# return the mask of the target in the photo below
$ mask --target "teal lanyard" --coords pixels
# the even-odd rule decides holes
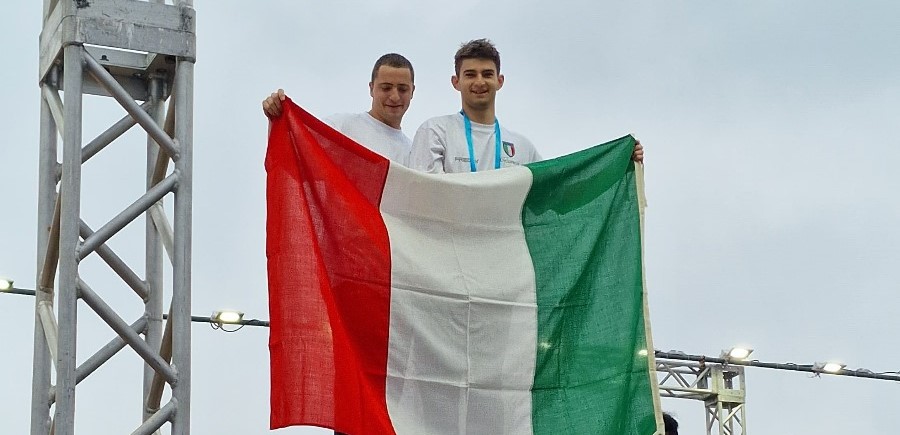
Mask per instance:
[[[464,118],[465,131],[470,162],[470,168],[471,172],[477,172],[476,164],[474,154],[471,121],[462,109],[460,113]],[[499,122],[495,117],[494,129],[495,131],[495,151],[494,168],[499,170],[501,162],[500,153],[502,143]]]

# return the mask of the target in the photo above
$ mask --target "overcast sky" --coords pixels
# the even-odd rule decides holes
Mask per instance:
[[[808,363],[833,359],[878,372],[899,371],[900,291],[900,176],[895,170],[900,161],[900,3],[893,1],[556,1],[285,1],[197,1],[197,60],[194,95],[193,313],[207,316],[216,308],[239,308],[250,318],[268,319],[264,243],[264,157],[266,125],[259,102],[278,86],[315,115],[368,110],[367,84],[373,61],[385,52],[401,52],[415,64],[417,90],[402,127],[410,136],[425,118],[458,111],[459,98],[450,85],[453,53],[462,41],[487,36],[499,46],[506,83],[498,95],[498,117],[504,125],[529,137],[545,157],[556,157],[633,132],[646,146],[646,269],[655,348],[717,356],[721,349],[740,343],[752,346],[762,361]],[[34,288],[39,116],[37,76],[41,1],[9,2],[0,18],[3,49],[0,163],[0,274],[15,278],[19,287]],[[756,435],[880,433],[895,432],[900,386],[890,382],[757,369],[747,369],[747,429]],[[250,327],[229,335],[197,323],[193,328],[192,428],[195,434],[263,434],[268,432],[268,330]],[[0,433],[20,434],[29,432],[33,327],[33,298],[0,295]],[[141,365],[127,349],[78,387],[77,433],[130,433],[140,422]],[[93,158],[84,168],[82,216],[95,229],[141,194],[145,139],[134,129],[123,142]],[[81,266],[86,280],[131,322],[143,312],[139,299],[93,257]],[[79,363],[114,336],[91,311],[79,311]],[[85,99],[84,135],[87,142],[124,114],[111,100]],[[663,407],[676,413],[685,434],[705,433],[702,402],[663,398]],[[143,220],[109,242],[137,270],[143,270]],[[313,434],[325,431],[293,427],[278,434]]]

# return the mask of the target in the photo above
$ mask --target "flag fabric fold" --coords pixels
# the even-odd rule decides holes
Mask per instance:
[[[286,99],[283,114],[272,122],[267,153],[267,244],[270,316],[271,428],[310,424],[350,434],[565,434],[651,435],[661,420],[643,278],[641,230],[643,206],[639,172],[630,159],[635,140],[629,136],[560,158],[519,167],[467,174],[423,174],[391,162],[350,140]]]

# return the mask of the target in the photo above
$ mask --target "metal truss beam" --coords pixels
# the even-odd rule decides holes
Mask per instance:
[[[746,435],[745,386],[744,367],[734,365],[715,363],[708,363],[704,361],[685,361],[656,356],[656,370],[661,397],[697,400],[704,402],[705,410],[707,435]]]
[[[74,435],[76,386],[85,378],[101,371],[103,364],[126,347],[136,352],[143,360],[143,375],[135,378],[143,387],[142,397],[134,402],[143,417],[133,425],[135,434],[155,434],[168,423],[171,435],[190,434],[190,309],[193,100],[193,67],[195,60],[195,14],[190,0],[44,0],[39,63],[39,78],[41,103],[37,259],[31,424],[31,435]],[[120,213],[94,231],[82,219],[82,164],[120,141],[123,134],[137,124],[146,132],[146,151],[134,157],[146,161],[145,191]],[[93,289],[85,283],[79,270],[81,260],[95,252],[136,295],[145,313],[129,325],[104,299],[110,288]],[[83,95],[111,96],[128,112],[124,118],[111,120],[110,127],[86,145],[82,144]],[[116,336],[77,366],[78,308],[82,302],[108,324]],[[108,244],[125,226],[143,215],[145,219],[145,261],[143,274],[126,263]],[[162,406],[148,406],[167,384],[171,390],[171,399]],[[164,244],[173,270],[170,282],[163,279]],[[172,197],[174,208],[171,221],[163,206],[165,197]],[[172,292],[167,316],[163,316],[166,289]],[[58,137],[62,137],[62,162],[58,161]],[[168,340],[163,340],[163,330],[170,331]],[[150,393],[157,384],[159,392]]]

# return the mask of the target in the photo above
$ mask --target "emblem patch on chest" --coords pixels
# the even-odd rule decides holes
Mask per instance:
[[[505,154],[509,157],[514,157],[516,152],[514,144],[503,140],[502,144],[503,150]]]

